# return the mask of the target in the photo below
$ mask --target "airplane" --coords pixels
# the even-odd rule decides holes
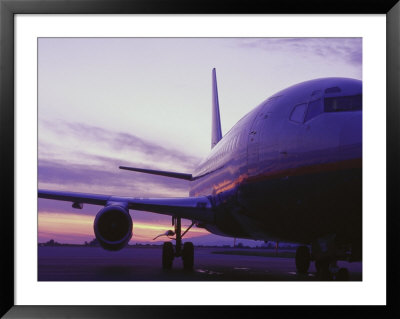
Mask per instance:
[[[139,210],[172,216],[174,231],[170,230],[163,234],[170,238],[175,235],[175,247],[171,241],[164,242],[162,252],[162,269],[171,269],[175,257],[182,258],[184,269],[193,270],[194,260],[194,247],[192,242],[181,242],[184,235],[194,226],[203,228],[216,235],[267,241],[273,240],[298,243],[295,260],[298,274],[307,274],[311,261],[315,261],[315,265],[320,278],[347,280],[349,275],[346,268],[337,269],[336,260],[360,261],[362,257],[362,81],[348,78],[321,78],[300,83],[280,91],[268,98],[237,122],[226,134],[222,137],[216,73],[215,67],[212,71],[212,119],[211,152],[191,174],[143,168],[120,166],[120,169],[190,181],[189,198],[136,198],[38,189],[38,197],[48,199],[72,202],[72,208],[80,209],[86,204],[105,206],[97,213],[94,222],[94,233],[101,246],[107,250],[119,250],[126,246],[132,235],[132,220],[128,210]],[[182,232],[181,218],[192,222],[188,229]]]

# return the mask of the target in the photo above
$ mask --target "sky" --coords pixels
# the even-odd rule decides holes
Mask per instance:
[[[242,117],[274,93],[300,82],[323,77],[348,77],[362,80],[362,38],[38,38],[38,188],[135,197],[187,197],[190,182],[120,170],[119,165],[191,173],[210,150],[211,138],[211,71],[215,66],[217,74],[222,130],[223,135]],[[44,242],[50,239],[65,243],[81,243],[94,239],[93,220],[100,207],[86,204],[82,210],[72,209],[71,203],[38,199],[38,242]],[[130,211],[133,221],[133,235],[130,243],[152,242],[154,237],[171,228],[171,217],[146,212]],[[212,235],[202,229],[192,228],[187,235],[195,244],[232,244],[234,239]],[[256,245],[261,242],[240,240],[245,244]],[[183,220],[183,225],[190,225],[190,221]],[[156,243],[164,241],[162,237]]]

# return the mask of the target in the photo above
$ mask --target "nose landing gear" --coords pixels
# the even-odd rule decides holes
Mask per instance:
[[[162,252],[162,269],[172,269],[173,259],[176,257],[181,257],[183,262],[183,266],[184,270],[192,270],[194,263],[194,246],[192,242],[185,242],[182,248],[182,238],[190,229],[194,224],[194,222],[189,226],[183,234],[181,232],[181,217],[173,217],[172,222],[175,228],[175,232],[169,231],[164,234],[171,237],[174,233],[176,238],[172,238],[176,241],[175,246],[175,251],[172,242],[164,242]]]

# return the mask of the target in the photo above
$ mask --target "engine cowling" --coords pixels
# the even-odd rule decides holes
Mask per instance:
[[[105,207],[97,213],[94,223],[94,231],[96,238],[104,249],[114,251],[120,250],[127,245],[132,236],[132,220],[127,209],[118,205],[112,205]]]

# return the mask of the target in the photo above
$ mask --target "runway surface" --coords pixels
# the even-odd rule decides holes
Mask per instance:
[[[110,252],[98,247],[38,247],[38,281],[45,281],[316,281],[314,262],[311,264],[308,275],[297,275],[294,257],[294,251],[288,251],[280,250],[277,257],[274,250],[262,249],[209,248],[195,247],[195,257],[194,270],[190,272],[184,271],[180,257],[175,259],[172,270],[165,271],[161,270],[161,255],[162,251],[160,246],[130,247],[117,252]],[[362,281],[362,262],[351,263],[339,261],[337,266],[348,268],[350,281]]]

